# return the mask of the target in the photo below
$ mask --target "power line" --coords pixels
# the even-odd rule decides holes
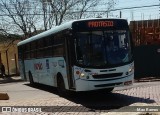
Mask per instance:
[[[153,7],[160,6],[159,3],[158,5],[154,5],[142,6],[130,7],[126,8],[122,8],[110,10],[108,11],[112,11],[125,10],[133,9],[146,8]]]
[[[118,5],[120,5],[124,4],[124,5],[132,3],[131,4],[131,5],[136,4],[141,5],[145,5],[143,4],[148,5],[149,5],[153,3],[153,1],[149,0],[145,0],[139,1],[141,0],[134,1],[136,0],[132,1],[134,0],[128,0],[126,1],[121,2],[123,1],[119,2],[118,1]],[[154,0],[154,4],[158,4],[159,2],[159,0],[155,1],[157,0]],[[137,1],[138,1],[138,2],[137,3]],[[145,1],[145,2],[144,3],[144,1]]]
[[[157,5],[153,5],[143,6],[129,7],[125,8],[121,8],[109,10],[104,10],[90,11],[84,11],[87,12],[108,12],[115,11],[124,10],[137,9],[144,8],[155,7],[160,6],[159,4]],[[0,16],[11,16],[11,15],[7,14],[1,14]],[[44,15],[42,14],[24,14],[27,15]],[[70,12],[73,13],[78,13],[81,11],[72,11],[74,12]],[[14,15],[12,15],[13,16],[18,16],[16,14]]]
[[[157,10],[157,7],[152,8],[154,7],[152,7],[148,8],[144,7],[146,8],[136,9],[131,10],[134,11],[138,12],[147,11],[147,12],[150,11],[148,12],[153,11]],[[128,10],[123,10],[123,12],[128,12]],[[103,10],[104,10],[104,9],[103,8]],[[130,10],[129,9],[129,11],[130,11]]]

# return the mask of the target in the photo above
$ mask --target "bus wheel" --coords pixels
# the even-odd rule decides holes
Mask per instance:
[[[58,76],[57,79],[58,90],[59,96],[63,97],[67,95],[67,89],[66,91],[65,86],[63,78],[60,76]]]
[[[32,86],[34,84],[33,77],[30,71],[29,74],[29,81]]]

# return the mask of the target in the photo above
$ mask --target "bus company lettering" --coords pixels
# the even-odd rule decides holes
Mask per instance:
[[[112,27],[114,25],[113,21],[92,21],[88,22],[88,27]]]
[[[35,63],[34,65],[34,69],[37,70],[42,70],[43,68],[43,67],[42,63],[38,62],[40,63]]]
[[[52,62],[52,64],[55,68],[57,66],[57,62]]]

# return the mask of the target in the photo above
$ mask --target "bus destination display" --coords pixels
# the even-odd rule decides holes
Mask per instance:
[[[88,27],[92,28],[101,27],[113,27],[114,26],[114,22],[112,21],[89,21],[88,23]]]

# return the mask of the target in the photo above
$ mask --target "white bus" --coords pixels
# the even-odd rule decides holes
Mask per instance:
[[[68,22],[44,32],[22,41],[18,43],[18,50],[19,60],[20,74],[23,79],[29,80],[31,84],[38,83],[58,87],[59,91],[62,93],[69,90],[76,91],[87,91],[104,89],[104,90],[109,92],[114,89],[112,88],[127,85],[132,85],[134,78],[134,65],[132,53],[132,47],[131,37],[128,24],[126,20],[122,19],[107,19],[100,18],[96,19],[89,19],[79,20]]]

